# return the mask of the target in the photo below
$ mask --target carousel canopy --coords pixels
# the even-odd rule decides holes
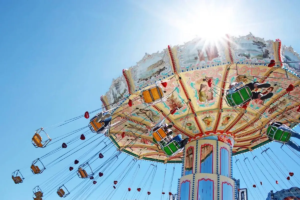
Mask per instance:
[[[300,79],[297,74],[300,70],[299,62],[300,56],[290,47],[283,46],[278,38],[274,41],[256,37],[251,34],[240,37],[227,36],[215,41],[209,41],[197,38],[182,45],[170,46],[160,52],[145,55],[136,65],[124,70],[122,76],[114,80],[108,92],[100,98],[106,110],[112,110],[112,120],[108,135],[117,148],[135,157],[142,159],[167,163],[181,162],[183,154],[179,153],[168,158],[154,141],[150,129],[162,120],[169,124],[173,124],[172,130],[175,135],[180,134],[191,141],[197,139],[208,137],[214,137],[220,140],[227,141],[232,145],[233,155],[249,151],[266,144],[270,142],[266,134],[267,127],[270,122],[278,121],[292,127],[299,123],[300,113],[299,105],[300,91],[299,87]],[[246,84],[252,82],[269,83],[272,87],[255,90],[264,94],[273,93],[273,97],[263,101],[259,99],[252,100],[243,106],[233,107],[226,102],[226,93],[231,82],[242,82]],[[143,97],[143,91],[148,90],[157,86],[162,89],[164,100],[153,104],[145,103]]]

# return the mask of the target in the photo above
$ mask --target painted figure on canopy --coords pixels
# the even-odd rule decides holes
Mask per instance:
[[[279,103],[273,106],[268,110],[268,114],[272,114],[281,107],[283,107],[287,104],[287,100],[286,99],[282,99],[284,100],[279,101]]]
[[[186,125],[187,129],[192,131],[196,130],[196,129],[195,125],[191,122],[187,122]]]
[[[144,117],[152,122],[156,122],[159,118],[159,116],[154,113],[151,109],[148,109],[136,108],[137,110],[136,115]]]
[[[218,50],[216,45],[206,45],[205,49],[197,49],[198,53],[199,61],[203,61],[208,60],[206,61],[211,61],[219,56]],[[206,53],[206,57],[205,55]]]
[[[241,82],[246,83],[250,82],[248,78],[246,77],[248,76],[242,75],[238,75],[235,80],[235,82]]]
[[[179,98],[174,95],[174,93],[172,93],[171,97],[170,95],[166,102],[167,104],[170,108],[170,110],[179,109],[183,107],[183,103],[182,102]]]
[[[233,117],[233,116],[228,114],[228,115],[225,116],[221,119],[223,119],[221,124],[222,126],[226,126],[231,120]]]
[[[206,126],[210,127],[212,125],[213,119],[211,116],[207,116],[202,119],[202,120],[205,124]]]
[[[212,80],[214,78],[210,77],[206,77],[206,78],[202,80],[204,81],[200,83],[200,88],[198,93],[199,97],[199,101],[202,102],[204,102],[213,100],[213,92],[211,88]]]

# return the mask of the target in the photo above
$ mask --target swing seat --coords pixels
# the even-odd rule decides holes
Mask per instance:
[[[36,132],[32,139],[32,141],[35,145],[35,146],[39,147],[43,147],[42,141],[42,137],[37,133]]]
[[[87,172],[83,169],[81,168],[79,168],[78,171],[78,175],[82,178],[87,178],[88,176]]]
[[[167,135],[163,128],[159,128],[159,129],[154,132],[153,131],[153,136],[156,141],[159,142],[165,138],[167,137]]]
[[[38,166],[36,166],[32,164],[31,167],[31,169],[34,174],[38,174],[42,172],[41,171]]]
[[[60,197],[64,197],[65,193],[63,189],[62,188],[58,190],[57,193]]]
[[[97,118],[98,120],[97,116],[96,116],[92,118],[90,122],[90,128],[92,132],[98,132],[104,125],[104,123],[102,122],[98,122]]]
[[[42,200],[42,197],[35,197],[37,198],[32,198],[35,200]]]
[[[39,192],[34,193],[37,198],[39,198],[43,197],[43,193],[41,191],[37,191]]]
[[[248,102],[252,100],[252,93],[249,87],[245,86],[243,87],[242,87],[233,92],[234,93],[228,94],[226,96],[226,101],[228,105],[232,107],[241,106]]]
[[[19,176],[15,176],[17,177],[12,176],[12,178],[16,185],[17,184],[18,184],[23,182],[23,179]]]
[[[163,92],[161,88],[157,86],[153,86],[155,87],[152,87],[146,90],[142,91],[142,98],[144,102],[144,103],[151,104],[155,103],[162,99],[163,97]]]
[[[172,141],[165,146],[163,147],[163,151],[169,156],[175,155],[175,154],[181,150],[180,145],[177,141],[174,140]]]
[[[289,141],[291,136],[291,133],[285,130],[283,130],[279,127],[273,126],[274,125],[269,125],[268,129],[267,130],[267,135],[270,139],[283,143],[285,143]]]

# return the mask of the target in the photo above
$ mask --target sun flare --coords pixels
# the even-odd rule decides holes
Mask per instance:
[[[231,12],[228,10],[218,11],[220,12],[214,11],[210,11],[209,9],[205,11],[197,13],[192,13],[184,19],[180,20],[178,24],[177,23],[177,28],[179,28],[183,35],[183,37],[188,38],[194,37],[196,35],[208,41],[209,42],[214,42],[221,39],[221,38],[225,37],[225,35],[233,31],[232,30],[232,29],[230,21],[231,21]]]

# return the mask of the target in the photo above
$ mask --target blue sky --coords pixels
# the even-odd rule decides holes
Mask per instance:
[[[280,38],[285,45],[292,45],[296,51],[300,51],[299,1],[270,1],[175,1],[167,0],[163,2],[157,0],[151,1],[74,1],[68,0],[64,1],[56,0],[41,1],[23,0],[0,0],[0,69],[1,109],[0,122],[2,133],[0,144],[1,152],[0,157],[2,162],[1,199],[30,199],[32,195],[31,191],[33,187],[39,184],[64,167],[68,168],[68,164],[62,164],[39,176],[31,176],[29,170],[30,162],[52,149],[35,149],[32,145],[30,140],[35,130],[41,126],[45,127],[81,114],[88,110],[93,110],[101,106],[100,98],[108,89],[113,79],[121,75],[123,69],[128,68],[140,60],[146,52],[153,53],[161,50],[170,45],[180,44],[212,29],[223,31],[233,35],[244,35],[250,32],[257,36],[269,39],[275,39]],[[153,190],[159,191],[150,196],[150,199],[159,199],[161,189],[164,166],[159,164],[157,177],[153,185]],[[88,121],[82,119],[61,129],[55,129],[50,132],[51,136],[57,136],[66,132],[86,125]],[[11,179],[11,172],[20,168],[24,170],[29,178],[23,184],[15,185]],[[279,159],[284,161],[295,173],[297,168],[280,150],[278,144],[271,144],[272,149],[276,150]],[[179,164],[176,169],[172,191],[176,189],[181,167]],[[263,191],[265,198],[272,187],[266,183],[266,191]],[[170,178],[173,165],[169,165],[167,174]],[[94,197],[99,196],[107,186],[103,186]],[[241,178],[234,164],[234,176]],[[150,163],[144,162],[144,172]],[[50,199],[59,199],[55,193]],[[168,180],[165,187],[170,188]],[[269,162],[262,160],[268,167]],[[253,190],[252,194],[257,195],[257,191]],[[211,17],[204,17],[207,13]],[[236,158],[243,158],[242,154]],[[242,187],[246,186],[242,181]],[[224,27],[225,21],[228,26]],[[258,150],[253,153],[259,154]]]

